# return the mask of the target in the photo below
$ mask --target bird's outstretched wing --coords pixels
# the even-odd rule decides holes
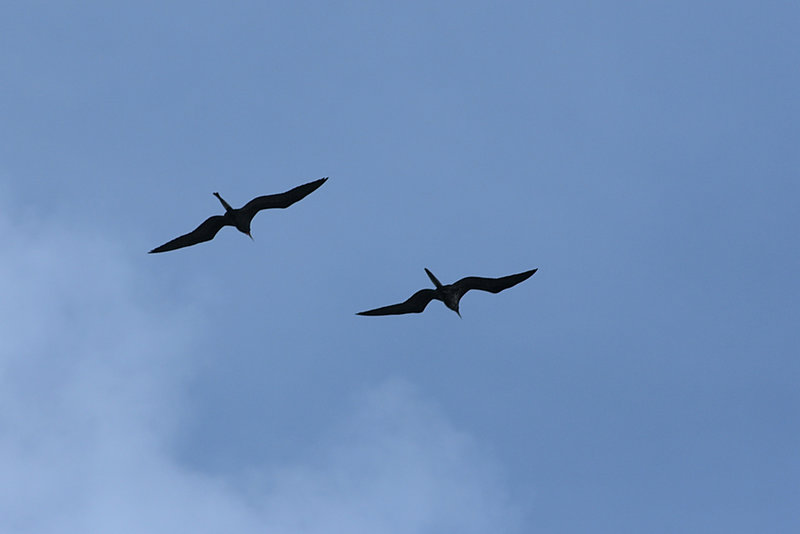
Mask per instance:
[[[497,278],[471,277],[463,278],[453,284],[457,292],[459,298],[468,291],[474,289],[491,292],[492,293],[498,293],[519,283],[527,279],[535,273],[538,269],[534,269],[520,273]]]
[[[261,196],[257,197],[250,201],[241,208],[241,212],[252,218],[259,210],[274,208],[285,208],[302,199],[321,186],[328,178],[326,177],[296,187],[284,193]]]
[[[191,232],[176,238],[148,252],[151,253],[157,253],[169,251],[193,245],[213,239],[220,229],[226,224],[226,220],[224,216],[216,215],[207,219],[194,230]]]
[[[404,314],[411,313],[419,313],[423,311],[427,305],[433,298],[436,291],[432,289],[422,289],[414,294],[404,302],[375,309],[356,313],[359,315],[370,316]]]

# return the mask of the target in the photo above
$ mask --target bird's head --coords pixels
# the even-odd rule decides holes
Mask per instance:
[[[251,234],[250,222],[245,220],[244,221],[240,219],[236,221],[236,228],[241,232],[245,234],[253,240],[253,236]]]
[[[445,305],[450,309],[456,313],[461,318],[460,312],[459,309],[459,302],[457,301],[453,302],[448,300],[445,300]]]

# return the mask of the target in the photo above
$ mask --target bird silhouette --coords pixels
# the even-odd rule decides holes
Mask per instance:
[[[223,226],[233,226],[251,238],[250,225],[253,218],[262,209],[285,208],[299,201],[321,186],[329,178],[325,177],[296,187],[286,192],[277,194],[256,197],[240,208],[234,210],[217,192],[213,193],[226,210],[224,215],[211,216],[191,232],[176,238],[152,250],[148,253],[159,253],[173,250],[212,240]]]
[[[520,273],[498,278],[470,277],[465,277],[450,285],[442,285],[430,270],[424,269],[436,288],[419,290],[404,302],[358,313],[357,315],[371,316],[404,314],[422,312],[431,301],[435,299],[443,302],[450,309],[456,312],[460,318],[459,301],[467,291],[474,289],[497,293],[518,284],[533,275],[539,269],[534,269]]]

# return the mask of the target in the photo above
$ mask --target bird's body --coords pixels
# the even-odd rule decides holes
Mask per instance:
[[[250,231],[250,225],[254,216],[262,209],[285,208],[300,200],[321,186],[328,179],[326,177],[294,188],[286,192],[272,195],[260,196],[250,201],[242,207],[237,209],[232,208],[217,192],[213,193],[218,199],[226,210],[223,215],[216,215],[208,218],[190,233],[178,237],[150,251],[150,253],[157,253],[169,251],[209,241],[225,226],[233,226],[243,233],[252,238]]]
[[[534,269],[520,273],[498,278],[469,277],[463,278],[452,284],[444,285],[426,268],[425,270],[429,277],[436,287],[435,289],[423,289],[416,292],[408,299],[401,303],[356,313],[359,315],[371,316],[419,313],[423,311],[431,300],[440,300],[450,309],[454,311],[460,316],[459,307],[460,300],[467,291],[474,289],[497,293],[515,285],[525,280],[534,274],[539,269]]]

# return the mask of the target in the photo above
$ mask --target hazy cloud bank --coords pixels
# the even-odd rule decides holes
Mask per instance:
[[[5,258],[0,267],[0,529],[9,533],[83,533],[236,532],[315,533],[510,532],[518,523],[491,462],[471,438],[452,427],[441,413],[402,382],[367,388],[333,434],[321,436],[314,457],[267,473],[254,464],[251,480],[240,485],[192,470],[172,456],[171,437],[189,407],[181,394],[183,377],[192,370],[193,353],[201,349],[190,342],[203,320],[187,308],[161,301],[113,242],[91,232],[48,225],[22,228],[0,215],[0,234],[6,237]]]

